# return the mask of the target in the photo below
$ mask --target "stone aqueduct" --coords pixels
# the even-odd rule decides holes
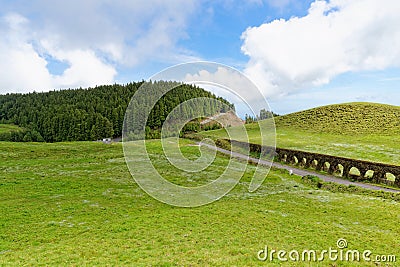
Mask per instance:
[[[313,168],[318,171],[323,170],[330,174],[334,174],[342,177],[359,181],[369,182],[379,184],[384,184],[400,188],[400,166],[384,164],[346,158],[301,151],[288,149],[276,148],[275,151],[275,156],[279,161],[305,168]],[[225,139],[223,141],[228,142],[235,146],[249,146],[250,151],[253,152],[259,153],[263,150],[264,153],[269,153],[271,148],[261,146],[257,144],[250,144],[243,142]]]

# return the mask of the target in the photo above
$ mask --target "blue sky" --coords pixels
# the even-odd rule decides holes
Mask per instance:
[[[242,72],[257,85],[269,102],[273,111],[283,114],[326,104],[356,101],[377,102],[400,105],[400,15],[400,3],[395,0],[342,0],[320,1],[266,0],[235,1],[231,0],[201,1],[176,0],[168,1],[155,0],[139,1],[106,0],[66,1],[39,0],[35,1],[18,1],[0,0],[0,93],[42,91],[64,88],[84,87],[114,83],[124,83],[146,79],[166,68],[176,64],[199,60],[213,61],[233,67]]]

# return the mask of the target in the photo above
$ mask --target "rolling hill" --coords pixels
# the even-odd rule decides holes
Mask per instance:
[[[299,129],[314,132],[319,132],[341,134],[372,134],[389,135],[400,134],[400,107],[382,104],[359,102],[350,103],[331,105],[320,107],[298,112],[275,118],[276,127],[280,128],[289,127],[293,129]]]
[[[26,135],[25,141],[32,141],[28,139],[30,138],[32,133],[27,131],[26,129],[13,124],[1,124],[0,122],[0,140],[3,141],[22,141]]]
[[[0,134],[9,133],[11,132],[22,131],[23,129],[15,125],[9,124],[0,124]]]
[[[275,117],[276,133],[276,146],[282,148],[294,149],[304,151],[351,158],[397,165],[400,165],[400,107],[388,105],[372,103],[346,103],[319,107],[282,116]],[[257,123],[246,124],[247,132],[251,143],[261,143],[261,135],[266,137],[265,133],[261,134]],[[215,139],[222,138],[228,138],[224,129],[199,133],[203,136]],[[270,119],[259,121],[264,127],[273,125],[273,121]],[[245,136],[238,141],[248,141]],[[232,127],[232,131],[236,127]]]

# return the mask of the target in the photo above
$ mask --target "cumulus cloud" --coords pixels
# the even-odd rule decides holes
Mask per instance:
[[[186,74],[184,81],[188,82],[191,81],[206,81],[212,83],[219,84],[231,89],[233,91],[239,91],[251,95],[252,90],[254,90],[256,86],[252,86],[251,82],[243,75],[241,75],[239,71],[235,71],[227,67],[218,66],[215,71],[210,69],[203,69],[196,73],[192,74]]]
[[[27,8],[32,12],[40,13],[41,17],[35,19],[37,26],[42,28],[49,35],[65,48],[75,49],[84,47],[99,50],[110,60],[130,66],[141,64],[145,59],[149,57],[168,61],[178,55],[190,56],[190,52],[180,49],[176,44],[180,39],[187,38],[186,27],[188,19],[198,6],[197,1],[177,0],[166,1],[160,0],[133,1],[119,0],[91,0],[85,1],[75,0],[56,2],[52,0],[39,0],[38,3],[33,3]]]
[[[11,13],[2,18],[0,32],[2,36],[0,40],[0,70],[1,74],[0,85],[0,93],[12,92],[45,91],[52,89],[82,86],[90,86],[112,82],[116,73],[115,68],[104,62],[95,55],[94,51],[82,49],[59,50],[51,49],[47,43],[38,36],[36,32],[31,31],[29,19],[15,13]],[[59,61],[65,62],[68,66],[61,75],[54,75],[50,73],[47,67],[48,63],[46,56]]]
[[[242,52],[250,58],[244,72],[269,96],[284,95],[306,87],[313,87],[329,83],[334,77],[343,73],[370,70],[380,70],[390,67],[400,67],[400,15],[400,3],[396,0],[333,0],[329,1],[316,1],[312,3],[305,17],[293,17],[288,20],[280,19],[254,27],[248,28],[242,35],[243,42]]]
[[[63,50],[55,51],[50,50],[52,56],[58,60],[63,62],[67,62],[69,66],[64,71],[62,75],[52,75],[52,86],[74,88],[82,86],[83,87],[97,85],[109,84],[113,82],[114,78],[117,73],[114,67],[101,61],[92,50],[85,50],[77,49],[70,51],[61,51]]]
[[[12,92],[43,91],[51,89],[82,86],[82,87],[113,83],[119,68],[139,66],[149,60],[162,62],[175,63],[195,58],[191,52],[178,47],[177,42],[186,37],[186,22],[197,5],[195,1],[175,0],[170,1],[152,0],[143,1],[99,0],[77,1],[79,0],[63,1],[40,0],[32,2],[26,2],[17,8],[18,12],[2,10],[0,17],[0,70],[2,74],[0,81],[0,93]],[[61,73],[53,74],[49,65],[52,61],[62,62],[67,66]],[[35,18],[30,19],[33,13]]]
[[[258,89],[256,85],[243,74],[237,70],[232,69],[228,67],[220,66],[216,67],[216,70],[211,64],[210,67],[199,71],[195,73],[190,73],[186,75],[183,81],[187,83],[193,83],[216,94],[217,95],[223,97],[236,105],[236,110],[240,116],[244,116],[245,113],[250,114],[256,114],[261,108],[268,108],[266,105],[265,97],[262,92]]]
[[[0,90],[4,90],[4,92],[20,92],[27,88],[38,88],[51,86],[51,78],[46,66],[47,62],[37,54],[33,46],[29,41],[28,35],[25,29],[29,21],[25,18],[17,14],[10,14],[4,17],[3,17],[0,23],[0,34],[2,37],[0,40],[0,71],[1,75],[0,84]]]

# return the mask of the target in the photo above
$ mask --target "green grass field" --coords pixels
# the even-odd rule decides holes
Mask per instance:
[[[400,107],[386,105],[366,103],[347,103],[349,104],[333,105],[299,112],[275,118],[276,130],[276,143],[277,147],[293,149],[371,161],[391,164],[400,165]],[[257,124],[247,124],[246,129],[249,137],[249,141],[253,143],[260,143],[261,138],[259,128]],[[224,129],[199,133],[202,135],[213,138],[228,138]],[[265,120],[260,122],[265,127],[272,127],[271,120]],[[243,135],[242,141],[247,141]],[[233,126],[231,131],[236,131]]]
[[[121,144],[106,145],[94,142],[82,142],[49,144],[43,143],[14,143],[0,142],[0,266],[223,266],[280,266],[282,261],[260,262],[257,258],[257,252],[267,246],[271,249],[288,251],[309,249],[322,250],[336,247],[336,242],[340,237],[348,240],[348,249],[371,250],[374,254],[396,255],[399,262],[400,213],[399,202],[374,197],[316,190],[301,183],[298,177],[289,176],[286,172],[273,169],[260,189],[252,194],[247,191],[251,172],[255,168],[251,165],[239,184],[226,196],[214,203],[196,208],[177,208],[159,202],[150,197],[136,185],[125,164]],[[207,173],[187,173],[173,169],[162,155],[159,141],[147,141],[150,158],[176,182],[189,186],[214,179],[209,173],[219,174],[227,163],[229,158],[219,155]],[[377,266],[371,262],[326,262],[311,264],[311,266]],[[199,154],[198,147],[190,146],[190,141],[182,141],[182,152],[194,158]],[[310,266],[309,262],[302,263],[288,262],[284,266]]]
[[[21,131],[24,130],[20,127],[15,125],[9,124],[0,124],[0,134],[4,133],[8,133],[14,131]]]

